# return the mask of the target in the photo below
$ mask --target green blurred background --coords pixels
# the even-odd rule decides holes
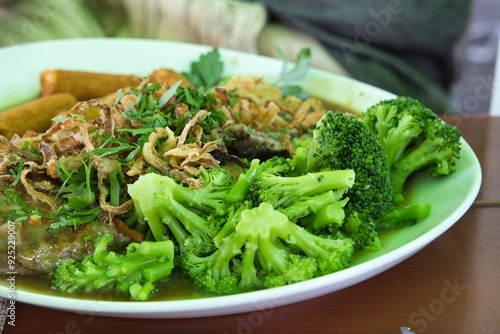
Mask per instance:
[[[312,66],[360,80],[400,95],[408,95],[419,99],[438,113],[472,114],[488,113],[494,79],[493,77],[500,25],[500,13],[497,0],[439,0],[423,2],[404,0],[258,0],[251,1],[229,0],[0,0],[0,47],[51,39],[97,37],[127,37],[171,40],[210,45],[277,57],[279,48],[292,62],[300,49],[305,46],[312,48],[313,59]]]

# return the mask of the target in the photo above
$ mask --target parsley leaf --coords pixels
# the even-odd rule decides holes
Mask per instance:
[[[200,56],[199,61],[191,63],[190,72],[186,72],[182,74],[191,82],[191,84],[200,89],[202,87],[207,90],[218,84],[221,78],[223,70],[223,63],[220,58],[220,55],[217,48],[212,49],[214,50]]]

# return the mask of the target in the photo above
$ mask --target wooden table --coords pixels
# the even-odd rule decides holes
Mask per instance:
[[[473,207],[450,229],[420,252],[400,264],[373,278],[346,289],[307,301],[264,311],[208,318],[164,320],[146,320],[100,317],[57,311],[21,303],[16,303],[16,327],[6,325],[4,333],[50,333],[54,334],[103,333],[277,333],[394,333],[410,333],[400,327],[410,327],[413,333],[500,333],[500,205],[500,118],[455,116],[445,119],[461,129],[466,140],[472,147],[481,162],[483,173],[483,186]]]

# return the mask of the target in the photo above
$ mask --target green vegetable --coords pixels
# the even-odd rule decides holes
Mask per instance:
[[[186,275],[193,281],[194,285],[206,291],[216,294],[229,294],[259,288],[280,286],[302,281],[337,271],[348,267],[351,261],[354,250],[352,241],[339,235],[334,238],[318,236],[293,223],[283,214],[273,209],[272,205],[263,202],[260,206],[242,212],[233,232],[224,239],[220,247],[212,254],[202,257],[188,251],[183,253],[180,260],[181,266]]]
[[[171,233],[182,248],[187,247],[195,249],[197,253],[205,253],[213,250],[214,246],[212,238],[216,235],[223,218],[229,209],[225,202],[225,198],[232,184],[233,178],[222,169],[209,169],[203,171],[204,186],[200,188],[193,188],[182,186],[170,177],[152,173],[141,176],[135,183],[129,186],[128,191],[135,204],[137,215],[140,221],[148,224],[156,241],[168,240]]]
[[[197,88],[203,91],[207,91],[214,86],[220,82],[223,70],[223,64],[220,58],[220,55],[217,49],[213,49],[213,50],[205,54],[201,55],[197,62],[192,62],[191,65],[190,72],[184,72],[183,75]]]
[[[345,208],[346,217],[351,216],[351,220],[355,221],[359,220],[363,225],[361,229],[358,223],[355,228],[342,229],[344,233],[356,240],[356,244],[360,249],[370,245],[378,244],[377,234],[371,222],[375,219],[381,218],[393,204],[393,198],[388,169],[386,163],[386,157],[382,150],[382,146],[377,137],[371,133],[362,121],[355,117],[345,117],[342,113],[329,111],[319,120],[313,132],[313,137],[307,158],[305,172],[316,172],[324,170],[339,170],[352,169],[355,174],[355,182],[345,195],[350,198]]]
[[[61,292],[72,293],[78,290],[89,292],[96,289],[105,289],[114,290],[130,296],[133,300],[147,300],[158,288],[158,282],[168,278],[174,266],[174,246],[172,241],[132,243],[127,248],[126,255],[121,255],[107,249],[108,244],[113,240],[113,234],[106,234],[101,238],[96,239],[94,253],[86,256],[81,263],[73,259],[63,260],[56,269],[52,282],[53,286]]]
[[[382,144],[384,152],[387,156],[387,163],[390,173],[390,178],[393,191],[397,195],[401,193],[408,177],[416,171],[427,169],[433,177],[452,174],[455,170],[455,165],[460,155],[461,145],[461,133],[457,128],[440,120],[436,114],[416,100],[408,97],[399,97],[395,99],[383,101],[369,108],[364,115],[364,122],[372,133],[376,134]]]
[[[305,99],[309,98],[308,94],[305,92],[303,90],[297,83],[304,78],[308,71],[311,61],[311,50],[308,48],[304,48],[300,50],[297,56],[294,67],[288,68],[287,60],[285,54],[280,50],[278,50],[280,56],[283,61],[283,67],[279,77],[275,84],[282,92],[284,96],[292,95],[300,98]]]
[[[390,208],[385,215],[381,218],[374,221],[375,227],[378,229],[391,229],[404,227],[408,225],[413,225],[417,221],[426,217],[430,214],[431,204],[427,203],[412,203],[405,205],[396,205]]]
[[[260,203],[265,202],[272,204],[274,208],[286,208],[293,204],[311,196],[319,195],[328,191],[340,189],[343,192],[354,185],[355,174],[353,170],[333,170],[306,174],[301,176],[292,177],[278,176],[264,172],[256,176],[251,189],[252,195],[256,202]]]

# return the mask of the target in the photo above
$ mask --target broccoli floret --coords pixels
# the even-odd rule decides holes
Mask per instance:
[[[328,111],[318,122],[313,132],[312,145],[308,153],[306,172],[314,172],[324,170],[339,170],[352,169],[355,173],[355,181],[353,187],[346,194],[350,199],[346,207],[347,213],[354,212],[360,215],[360,220],[369,221],[382,217],[393,202],[392,192],[385,155],[382,150],[382,146],[377,137],[371,133],[361,120],[353,116],[347,117],[340,112]]]
[[[300,201],[307,197],[318,195],[333,190],[340,190],[343,194],[347,189],[352,187],[355,181],[355,175],[353,170],[334,170],[321,172],[310,173],[300,176],[293,177],[279,176],[266,173],[262,173],[256,176],[252,184],[251,189],[252,196],[257,205],[263,202],[271,203],[274,208],[285,208],[296,202]]]
[[[303,228],[291,222],[284,214],[274,210],[271,204],[263,203],[259,206],[242,212],[233,232],[225,238],[223,242],[216,252],[206,257],[200,257],[190,252],[184,252],[181,256],[181,265],[186,275],[192,279],[194,285],[212,293],[219,294],[235,293],[251,289],[279,286],[302,281],[346,268],[351,262],[354,249],[352,241],[339,235],[334,238],[328,238],[315,235]]]
[[[228,210],[227,215],[223,224],[220,228],[219,232],[213,237],[213,241],[216,247],[220,247],[223,242],[224,238],[225,238],[233,232],[236,225],[240,218],[241,212],[247,209],[251,209],[253,207],[253,203],[248,200],[232,204],[228,204]]]
[[[243,201],[251,191],[250,188],[253,181],[256,176],[263,172],[274,175],[285,175],[289,173],[291,169],[290,160],[282,157],[274,157],[263,162],[258,159],[253,159],[244,173],[241,174],[236,182],[231,189],[225,200],[229,203],[235,203]]]
[[[188,247],[192,249],[198,249],[198,253],[211,252],[214,247],[212,237],[216,235],[220,227],[224,222],[224,217],[227,213],[228,207],[225,202],[225,198],[231,187],[230,178],[223,169],[216,171],[205,171],[203,175],[204,183],[201,188],[192,188],[183,186],[170,177],[152,173],[143,175],[133,184],[129,186],[128,191],[134,202],[139,221],[146,221],[151,230],[155,240],[169,240],[168,233],[170,231],[178,242],[180,247]]]
[[[381,244],[375,224],[373,221],[368,221],[360,219],[358,213],[354,211],[349,213],[341,227],[341,231],[350,238],[354,241],[356,248],[360,249],[369,250],[381,250]]]
[[[311,214],[308,215],[300,214],[300,225],[312,231],[316,231],[328,227],[328,230],[338,232],[344,221],[345,217],[345,213],[344,208],[350,198],[340,199],[337,193],[332,191],[315,197],[310,200],[299,202],[281,211],[292,220],[297,216],[293,216],[289,213],[297,207]],[[318,196],[324,197],[326,195],[330,198],[323,203]]]
[[[85,256],[81,262],[71,259],[64,260],[60,263],[55,271],[51,286],[62,292],[71,294],[78,290],[89,292],[96,289],[106,289],[115,290],[131,296],[133,300],[147,300],[157,289],[157,282],[168,278],[174,266],[174,246],[172,241],[146,242],[128,244],[126,255],[120,255],[112,251],[108,251],[107,246],[113,239],[113,234],[106,234],[101,238],[96,239],[95,253]]]
[[[369,108],[364,115],[364,122],[372,133],[376,134],[382,144],[384,153],[386,154],[392,188],[395,195],[400,196],[407,179],[413,172],[427,168],[432,176],[447,175],[455,171],[455,164],[459,157],[461,148],[460,143],[461,133],[457,128],[441,121],[435,113],[416,100],[408,97],[399,97],[394,99],[385,100]]]

